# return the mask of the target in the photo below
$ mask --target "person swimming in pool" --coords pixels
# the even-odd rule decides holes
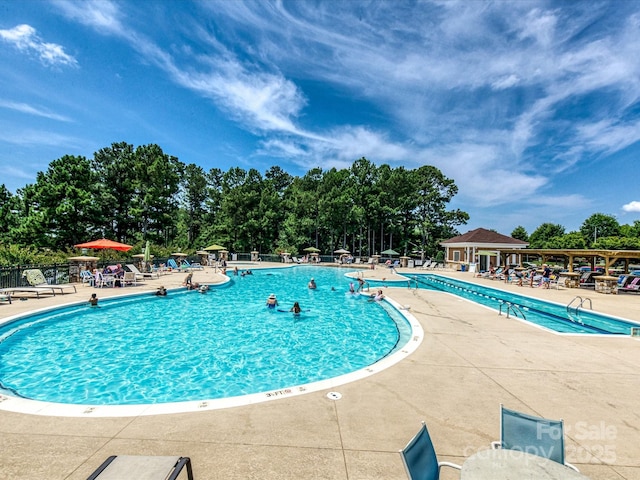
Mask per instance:
[[[301,308],[298,301],[294,302],[293,306],[290,310],[294,315],[295,316],[300,315],[301,312]]]
[[[276,308],[276,307],[278,304],[276,296],[274,293],[270,294],[266,302],[267,307],[270,308]]]
[[[96,293],[93,293],[88,301],[88,302],[90,305],[90,306],[94,307],[98,306],[98,298]]]
[[[308,288],[311,289],[316,289],[317,287],[316,283],[314,279],[315,278],[311,278],[308,284]]]

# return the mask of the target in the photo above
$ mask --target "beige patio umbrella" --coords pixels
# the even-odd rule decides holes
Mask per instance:
[[[217,244],[213,244],[203,249],[207,251],[212,251],[225,250],[225,247]]]

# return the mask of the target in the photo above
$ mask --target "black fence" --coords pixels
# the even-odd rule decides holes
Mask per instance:
[[[0,267],[0,288],[8,288],[26,286],[30,286],[23,274],[25,270],[34,269],[38,269],[42,271],[48,283],[52,285],[69,283],[70,264],[66,263],[64,264],[38,265],[30,265],[6,267]]]

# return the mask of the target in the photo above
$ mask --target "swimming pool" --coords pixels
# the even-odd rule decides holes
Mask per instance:
[[[410,277],[417,281],[419,287],[443,291],[456,295],[497,310],[506,315],[508,309],[511,316],[559,333],[615,335],[630,335],[632,328],[639,328],[640,324],[620,318],[594,312],[586,308],[577,308],[541,300],[512,293],[505,291],[434,274],[417,274]]]
[[[297,266],[293,268],[254,270],[253,275],[233,276],[227,285],[212,288],[205,294],[183,290],[171,291],[166,298],[149,294],[101,301],[99,308],[76,305],[15,320],[0,327],[0,386],[6,395],[47,402],[88,405],[135,405],[208,400],[256,394],[278,396],[295,387],[347,376],[353,372],[362,371],[400,351],[412,336],[410,323],[391,304],[369,302],[368,297],[348,294],[349,279],[344,277],[344,270]],[[265,300],[270,293],[275,293],[280,303],[279,309],[266,309]],[[303,312],[297,318],[288,311],[294,301],[300,302]],[[309,291],[306,284],[312,276],[316,279],[318,289]],[[298,391],[313,391],[308,387]]]

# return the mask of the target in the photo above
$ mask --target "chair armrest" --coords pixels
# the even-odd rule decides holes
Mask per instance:
[[[442,461],[444,462],[438,462],[438,469],[441,470],[439,469],[444,466],[446,467],[450,467],[459,470],[461,470],[462,467],[461,466],[451,462]]]
[[[572,464],[567,462],[565,462],[564,465],[570,468],[579,473],[580,473],[579,469]]]

